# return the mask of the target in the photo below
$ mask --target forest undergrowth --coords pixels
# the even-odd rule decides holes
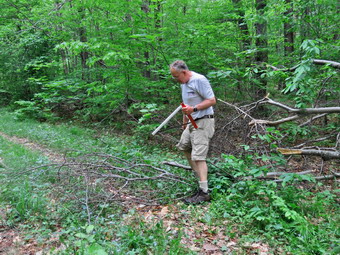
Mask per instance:
[[[193,0],[85,1],[1,0],[0,38],[0,254],[147,254],[339,254],[340,98],[340,76],[339,3],[334,0],[294,0],[221,1]],[[169,69],[169,65],[179,59],[184,60],[189,69],[207,77],[217,100],[214,110],[216,131],[209,147],[209,186],[212,202],[195,206],[182,204],[181,199],[195,191],[196,180],[192,172],[185,169],[186,160],[174,147],[180,135],[183,118],[179,114],[154,137],[150,133],[182,102],[180,88]]]
[[[249,146],[243,145],[244,155],[223,154],[219,158],[214,156],[209,160],[210,172],[210,186],[213,198],[212,203],[193,206],[183,204],[179,198],[189,194],[194,188],[195,180],[190,171],[162,164],[163,161],[185,162],[176,151],[163,148],[130,136],[117,135],[101,130],[81,127],[73,123],[55,124],[43,123],[27,119],[18,121],[13,114],[2,108],[0,124],[0,181],[1,185],[0,208],[0,253],[9,254],[290,254],[337,254],[339,250],[339,195],[338,182],[334,180],[317,181],[313,176],[288,173],[274,180],[265,180],[256,178],[274,169],[280,169],[288,164],[285,157],[273,154],[259,155]],[[305,169],[304,160],[292,159],[295,168]],[[336,171],[337,165],[327,162],[325,168]],[[265,161],[275,162],[268,166]]]

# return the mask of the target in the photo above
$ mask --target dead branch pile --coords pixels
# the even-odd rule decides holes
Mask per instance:
[[[300,135],[300,136],[291,140],[291,134],[283,124],[290,122],[295,122],[298,128],[313,129],[313,125],[318,126],[322,126],[328,122],[339,123],[339,119],[340,107],[320,107],[300,109],[272,100],[268,96],[258,101],[243,105],[239,104],[231,103],[219,99],[215,107],[216,132],[211,142],[210,149],[210,156],[218,157],[222,154],[239,156],[251,153],[251,154],[261,156],[268,156],[285,151],[288,161],[294,160],[298,162],[297,157],[303,157],[304,163],[297,168],[297,164],[287,164],[279,171],[294,172],[303,171],[307,169],[316,169],[322,176],[327,168],[324,161],[332,161],[333,169],[338,165],[340,157],[339,151],[340,139],[339,129],[335,128],[321,133],[315,134],[313,137]],[[171,137],[174,144],[180,136],[180,130]],[[330,144],[334,144],[334,147],[320,147],[319,142]],[[268,132],[268,128],[274,126],[278,133],[272,133]],[[263,165],[272,163],[259,160],[256,164]],[[274,172],[278,171],[277,166],[273,165],[270,169]],[[299,153],[288,154],[294,150],[299,149]],[[170,134],[161,134],[160,137],[165,138]],[[245,146],[249,147],[250,151],[244,150]]]
[[[86,208],[90,222],[94,209],[103,208],[108,205],[116,204],[127,208],[132,204],[152,205],[156,205],[171,199],[180,199],[184,197],[187,187],[194,185],[189,174],[182,171],[177,171],[181,174],[176,174],[169,171],[171,167],[166,167],[162,168],[147,164],[130,161],[109,154],[95,153],[82,155],[74,157],[65,157],[64,162],[40,166],[15,173],[9,169],[6,173],[7,181],[19,180],[23,175],[27,175],[32,178],[45,176],[54,183],[52,187],[54,196],[65,201],[71,201],[80,208]]]
[[[235,104],[228,103],[218,99],[219,103],[215,107],[216,122],[215,133],[210,146],[210,152],[212,155],[229,154],[234,155],[238,155],[242,154],[243,148],[239,145],[244,145],[249,143],[249,136],[252,132],[251,127],[247,125],[252,118],[250,114],[256,107],[257,103],[255,103],[243,106],[239,106]]]
[[[339,118],[340,107],[325,107],[300,109],[294,108],[273,100],[268,97],[263,98],[263,99],[251,104],[243,106],[237,106],[219,99],[220,102],[234,111],[234,114],[226,117],[218,116],[217,121],[218,127],[214,139],[215,142],[222,141],[234,146],[230,149],[226,151],[233,154],[237,151],[235,147],[240,145],[239,141],[243,141],[243,144],[250,144],[254,139],[254,135],[262,135],[267,133],[267,127],[272,126],[278,126],[286,122],[298,121],[299,127],[303,127],[317,121],[321,118],[327,118],[327,115],[336,113]],[[325,140],[329,140],[335,142],[335,146],[332,148],[317,148],[314,150],[311,148],[301,148],[301,145],[293,145],[294,148],[299,147],[302,152],[298,154],[321,156],[326,159],[340,159],[338,147],[339,145],[340,134],[336,131],[328,133],[325,137],[318,137],[312,141],[307,138],[302,145]],[[290,116],[277,119],[277,117],[285,114],[278,111],[271,112],[267,120],[255,118],[259,109],[265,110],[261,107],[266,104],[273,105],[287,112]],[[284,142],[287,144],[284,140],[288,135],[284,135],[279,139],[275,139],[274,143],[279,146]],[[282,129],[282,133],[284,134],[286,130]],[[224,149],[220,149],[220,151],[224,151]],[[316,116],[311,115],[316,114]],[[336,140],[334,141],[335,136]]]

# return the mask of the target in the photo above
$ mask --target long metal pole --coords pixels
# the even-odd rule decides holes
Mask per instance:
[[[178,106],[178,108],[167,117],[152,133],[152,135],[154,135],[165,125],[169,122],[171,118],[173,118],[175,114],[181,110],[182,106],[180,106],[182,105]]]

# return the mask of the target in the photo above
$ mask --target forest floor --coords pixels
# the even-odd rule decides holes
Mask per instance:
[[[183,245],[191,250],[200,254],[208,254],[217,255],[226,254],[225,251],[232,252],[236,252],[240,249],[237,238],[231,238],[224,235],[222,229],[226,225],[231,223],[226,221],[222,227],[211,226],[211,224],[200,221],[196,222],[186,216],[192,213],[190,208],[186,210],[175,204],[159,206],[147,206],[139,204],[135,204],[134,206],[139,215],[138,218],[142,217],[146,223],[152,224],[162,220],[166,231],[176,234],[179,225],[184,225],[185,235],[181,241]],[[10,228],[0,224],[0,254],[13,255],[40,255],[45,254],[43,250],[55,248],[55,252],[63,249],[63,245],[58,242],[54,237],[48,240],[45,245],[38,244],[37,240],[33,238],[27,238],[27,230],[24,231],[19,228]],[[14,136],[10,136],[0,131],[0,136],[11,142],[21,145],[30,150],[38,152],[47,157],[51,163],[61,163],[64,159],[64,155],[58,153],[43,145],[33,142],[26,138],[21,138]],[[269,245],[261,242],[242,244],[242,250],[248,250],[250,254],[255,253],[261,255],[271,254]],[[196,215],[197,218],[204,217],[204,213],[210,209],[208,203],[197,206],[200,209],[195,212],[202,215]],[[5,212],[6,208],[0,208],[0,219],[5,220]],[[197,240],[204,240],[204,242],[197,242]],[[234,229],[235,234],[238,229]]]
[[[15,228],[7,227],[0,223],[0,250],[0,254],[13,255],[32,255],[30,254],[38,255],[42,255],[42,247],[38,244],[37,240],[31,239],[26,238],[24,233],[19,228]],[[13,143],[21,145],[30,150],[37,151],[48,158],[51,162],[58,163],[63,162],[63,156],[51,150],[45,146],[41,145],[37,143],[33,142],[26,138],[21,138],[14,136],[10,136],[0,131],[0,136]],[[6,212],[9,208],[0,208],[0,221],[6,222]],[[0,157],[0,164],[2,160]]]
[[[147,226],[153,226],[162,221],[162,233],[175,238],[179,237],[181,245],[194,254],[206,255],[239,254],[257,254],[261,255],[274,254],[297,254],[278,245],[276,238],[270,236],[266,239],[261,236],[252,235],[253,226],[233,221],[227,211],[227,216],[216,219],[211,211],[216,210],[215,202],[202,204],[195,206],[187,206],[180,202],[174,201],[170,203],[154,206],[145,205],[141,203],[129,204],[130,208],[135,210],[134,214],[125,213],[121,223],[138,222],[142,221]],[[20,123],[20,128],[17,121],[12,120],[12,116],[6,115],[7,121],[12,123],[5,127],[6,120],[3,121],[0,133],[0,138],[10,142],[10,146],[19,145],[28,150],[43,156],[49,163],[62,164],[65,160],[65,155],[55,148],[62,145],[64,149],[71,149],[65,135],[61,130],[71,129],[72,138],[79,143],[81,147],[87,149],[91,144],[86,143],[90,138],[83,130],[72,126],[55,127],[34,122]],[[58,254],[63,252],[66,248],[58,235],[51,235],[42,241],[37,239],[38,235],[32,234],[30,228],[37,230],[37,225],[31,222],[22,221],[11,225],[7,224],[8,211],[12,209],[10,204],[0,208],[0,254],[13,255],[29,255]],[[306,200],[307,204],[304,209],[326,214],[326,218],[316,213],[312,218],[312,224],[326,223],[325,228],[320,228],[320,237],[325,238],[321,241],[333,238],[337,235],[334,230],[332,219],[337,213],[337,209],[332,209],[324,213],[322,201],[315,200],[315,208],[304,196],[301,200]],[[290,162],[290,168],[299,171],[310,169],[320,169],[320,162],[316,160],[308,161],[294,157]],[[325,190],[333,190],[338,187],[332,181],[327,181],[320,187],[314,183],[312,189]],[[333,193],[324,193],[320,198],[332,202]],[[266,212],[268,204],[266,202],[267,197],[255,197],[264,203],[264,212]],[[62,226],[55,224],[55,234],[63,231]],[[274,213],[271,220],[268,215],[268,221],[276,222],[279,218]],[[325,172],[330,167],[330,163],[326,162],[324,166]],[[5,164],[0,153],[0,168]],[[260,202],[257,206],[250,205],[256,209],[262,209]],[[222,207],[231,204],[226,204],[222,201],[218,206]],[[249,208],[244,207],[246,215],[250,214]],[[316,244],[316,248],[323,247],[321,242]],[[249,231],[251,238],[243,238]],[[286,239],[282,238],[281,244],[286,244]],[[241,197],[241,204],[248,202]],[[57,144],[50,147],[53,139]],[[250,198],[249,204],[257,201]],[[0,148],[1,153],[7,148]],[[98,134],[94,134],[97,141]],[[47,252],[54,248],[52,253]],[[39,136],[34,136],[36,131]],[[238,213],[239,207],[234,212]],[[150,235],[157,234],[153,231]],[[115,238],[112,234],[109,238]],[[239,162],[234,160],[233,164]],[[288,235],[289,231],[283,233]],[[309,254],[302,252],[298,254]],[[29,137],[34,137],[35,141]],[[301,186],[306,185],[301,182]],[[280,227],[278,223],[275,227]],[[132,228],[136,226],[132,224]]]

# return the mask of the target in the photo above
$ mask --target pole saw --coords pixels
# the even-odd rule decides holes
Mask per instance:
[[[160,124],[152,133],[152,135],[154,135],[165,125],[179,112],[182,108],[186,107],[186,105],[182,102],[180,106],[175,110]],[[198,127],[196,123],[190,114],[187,116],[194,127],[196,130]]]

